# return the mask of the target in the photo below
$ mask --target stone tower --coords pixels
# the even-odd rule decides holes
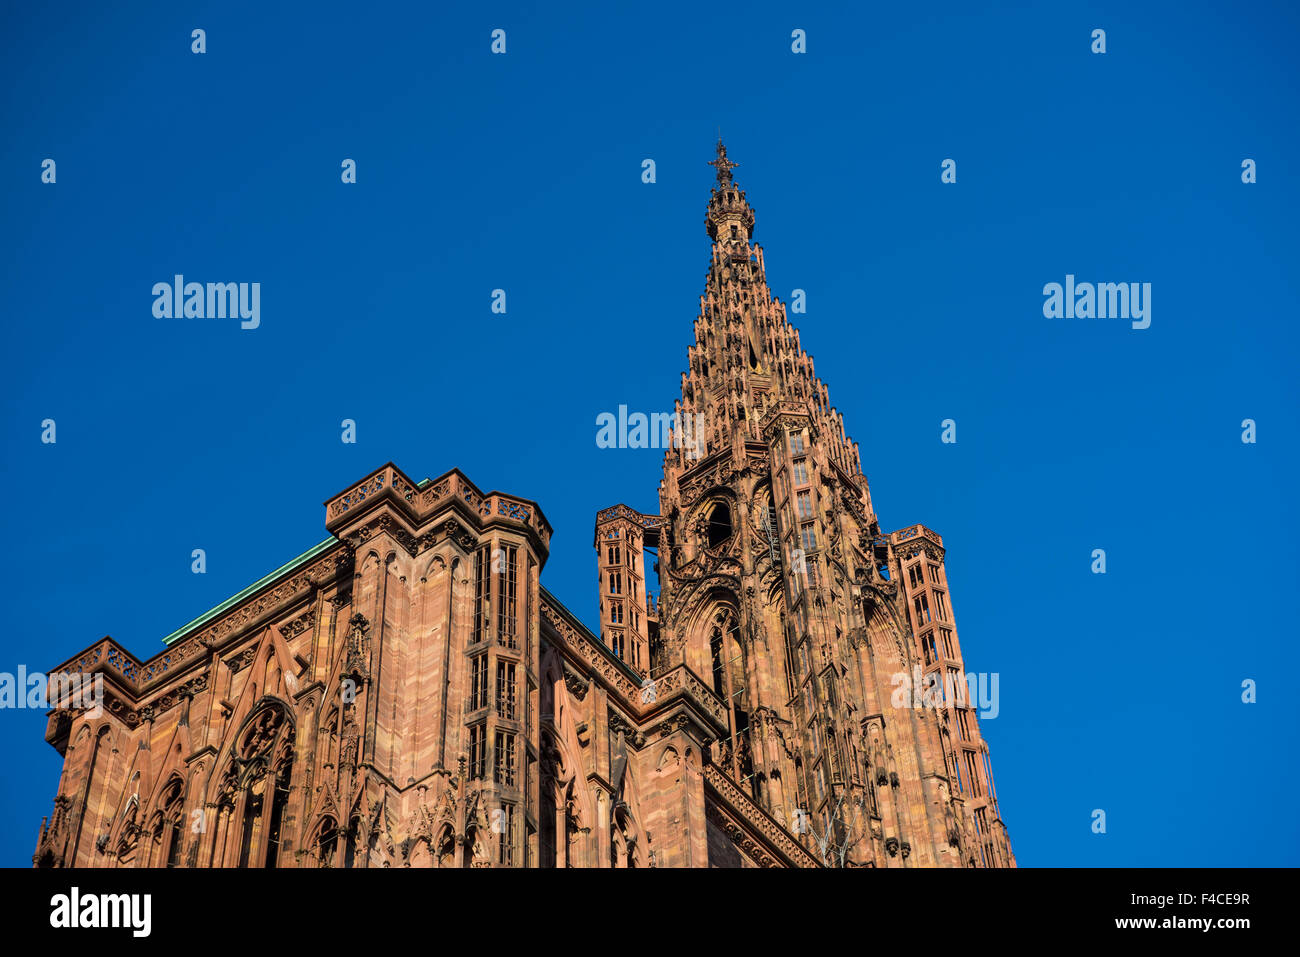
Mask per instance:
[[[711,763],[827,863],[884,866],[1010,866],[1015,863],[997,806],[988,756],[966,680],[948,593],[942,538],[920,524],[887,534],[878,523],[858,453],[784,310],[767,286],[763,249],[752,242],[756,214],[732,176],[733,164],[720,141],[705,223],[713,251],[674,420],[694,434],[665,453],[659,515],[642,515],[624,505],[602,511],[597,518],[602,637],[628,664],[651,680],[682,664],[704,678],[725,705],[728,733],[711,744]],[[658,548],[659,599],[645,591],[644,551]]]
[[[41,827],[32,862],[41,867],[501,868],[1006,866],[1015,863],[997,808],[985,743],[959,677],[965,674],[949,600],[942,539],[922,525],[882,532],[853,445],[765,277],[762,251],[751,243],[754,217],[720,143],[707,220],[713,256],[678,403],[668,448],[657,514],[615,504],[595,517],[601,625],[592,633],[540,582],[553,532],[538,503],[509,493],[483,491],[457,469],[418,482],[389,462],[325,501],[325,539],[164,638],[161,651],[143,661],[106,636],[51,671],[46,739],[64,758],[51,813]]]

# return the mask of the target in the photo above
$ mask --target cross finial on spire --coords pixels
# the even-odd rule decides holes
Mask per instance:
[[[726,148],[720,137],[717,144],[717,158],[707,164],[715,166],[717,173],[717,181],[720,186],[729,186],[733,181],[731,170],[739,166],[727,158]]]

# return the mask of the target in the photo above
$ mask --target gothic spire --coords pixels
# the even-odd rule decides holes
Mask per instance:
[[[800,346],[798,330],[788,321],[785,304],[773,297],[766,281],[763,249],[752,241],[756,215],[731,173],[738,164],[728,158],[726,147],[719,138],[716,158],[708,163],[716,169],[717,181],[710,193],[705,224],[714,248],[695,327],[695,343],[688,352],[688,370],[683,376],[680,412],[704,415],[709,452],[748,441],[760,441],[763,417],[777,408],[797,409],[812,417],[833,461],[848,475],[861,474],[857,447],[845,434],[840,414],[830,406],[826,388],[815,375],[812,358]]]

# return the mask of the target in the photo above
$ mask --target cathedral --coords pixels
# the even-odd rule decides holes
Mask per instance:
[[[51,814],[43,821],[33,860],[37,867],[612,867],[1014,867],[959,643],[940,536],[921,524],[886,531],[877,519],[858,453],[781,304],[768,290],[763,249],[752,242],[755,215],[720,142],[706,220],[712,255],[673,418],[678,434],[665,453],[656,514],[613,503],[594,515],[600,629],[594,633],[539,582],[553,532],[539,504],[513,493],[483,491],[458,470],[419,482],[389,463],[325,501],[325,540],[164,639],[164,650],[142,662],[108,636],[50,672],[52,676],[103,676],[100,707],[52,699],[45,738],[65,759]]]

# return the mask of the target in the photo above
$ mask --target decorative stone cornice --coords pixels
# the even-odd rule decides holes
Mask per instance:
[[[315,619],[315,612],[314,608],[278,627],[281,637],[287,642],[308,630],[313,626]]]
[[[615,518],[624,518],[646,529],[659,528],[664,520],[661,515],[641,513],[624,504],[620,504],[598,511],[596,521],[598,525]]]
[[[242,650],[224,661],[225,665],[231,670],[232,674],[236,674],[245,667],[251,664],[255,658],[256,648],[250,646]]]
[[[392,527],[412,536],[412,542],[402,542],[404,548],[419,550],[418,535],[431,518],[451,506],[477,529],[498,523],[518,528],[534,536],[539,553],[548,551],[552,529],[535,502],[497,492],[483,493],[458,470],[453,470],[435,480],[419,483],[413,481],[390,462],[343,492],[326,501],[326,526],[332,533],[342,535],[359,529],[358,520],[383,505],[388,505],[407,527],[397,523]]]
[[[917,524],[891,533],[887,536],[890,543],[894,546],[895,552],[905,559],[923,550],[932,555],[937,555],[941,559],[944,552],[943,540],[938,534],[923,525]]]
[[[809,426],[812,421],[807,409],[787,400],[772,407],[763,418],[760,425],[761,435],[769,444],[783,432]]]
[[[606,647],[574,622],[552,602],[547,600],[549,596],[543,591],[540,610],[543,623],[549,625],[551,633],[560,640],[561,644],[582,661],[591,675],[601,680],[607,687],[616,692],[623,702],[632,702],[640,687],[628,675]]]
[[[725,735],[729,726],[725,704],[688,666],[680,664],[647,683],[637,683],[604,645],[577,624],[543,592],[541,604],[542,621],[548,626],[548,638],[556,640],[580,661],[587,674],[581,682],[566,667],[565,680],[572,693],[586,695],[585,680],[599,681],[614,698],[622,709],[635,718],[639,729],[644,729],[650,722],[659,721],[684,700],[696,715],[693,719],[710,735]],[[653,694],[643,694],[647,685],[653,689]]]
[[[703,769],[706,788],[716,801],[706,803],[714,822],[723,828],[737,845],[761,866],[815,868],[822,866],[789,832],[772,818],[715,765],[706,762]]]
[[[729,726],[729,716],[724,702],[685,664],[681,664],[653,680],[654,695],[650,700],[640,704],[643,716],[649,718],[667,709],[679,697],[684,697],[697,707],[711,721],[713,734],[727,735]]]
[[[584,700],[590,688],[591,683],[565,664],[563,671],[563,677],[567,690],[579,701]]]

